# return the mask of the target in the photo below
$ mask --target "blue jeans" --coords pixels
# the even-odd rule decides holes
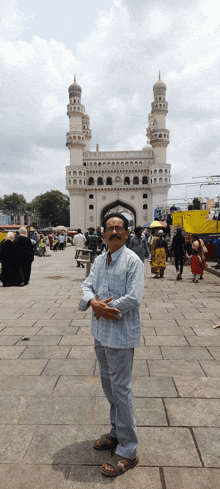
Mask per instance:
[[[95,350],[99,365],[101,379],[103,390],[110,404],[110,419],[112,428],[109,434],[110,438],[117,438],[119,442],[116,449],[116,453],[121,456],[132,459],[136,458],[137,447],[138,443],[136,423],[134,409],[134,405],[131,382],[132,367],[133,363],[134,348],[124,349],[117,349],[102,346],[100,342],[95,339]]]

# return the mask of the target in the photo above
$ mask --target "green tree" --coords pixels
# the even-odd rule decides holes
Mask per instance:
[[[59,225],[69,226],[70,217],[69,212],[69,197],[61,192],[57,190],[51,190],[34,198],[30,204],[32,209],[36,210],[41,219],[45,221],[46,225],[56,226]]]
[[[9,195],[4,195],[4,196],[0,203],[1,209],[5,210],[18,211],[18,210],[22,211],[26,210],[27,205],[26,200],[22,194],[13,193]]]

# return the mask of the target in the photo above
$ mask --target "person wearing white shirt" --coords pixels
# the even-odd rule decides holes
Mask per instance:
[[[86,240],[85,236],[82,233],[81,229],[78,229],[76,234],[73,239],[73,244],[76,248],[76,250],[85,246]],[[77,261],[77,267],[80,267],[80,263],[83,268],[84,268],[84,266],[81,262]]]

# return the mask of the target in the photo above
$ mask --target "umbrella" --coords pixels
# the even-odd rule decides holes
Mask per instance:
[[[154,222],[153,220],[149,227],[152,228],[161,228],[162,227],[159,221],[154,220]]]
[[[157,221],[160,223],[161,227],[167,228],[165,227],[167,227],[167,223],[164,221]]]
[[[53,231],[67,231],[66,227],[61,225],[58,226],[54,228],[53,227]]]
[[[147,223],[142,226],[142,228],[149,228],[152,222],[153,221],[151,221]]]

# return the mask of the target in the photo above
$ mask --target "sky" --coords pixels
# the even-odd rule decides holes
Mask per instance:
[[[183,0],[179,2],[172,0],[87,0],[80,2],[63,0],[57,4],[51,0],[1,0],[0,15],[0,197],[16,192],[23,194],[28,202],[37,195],[53,189],[67,193],[65,186],[65,168],[69,163],[69,150],[65,147],[69,121],[66,112],[69,85],[73,83],[74,75],[82,88],[82,101],[90,118],[92,133],[91,150],[95,150],[97,141],[101,150],[141,150],[146,144],[146,130],[153,97],[153,85],[158,79],[159,70],[167,88],[166,98],[168,103],[167,127],[170,131],[170,143],[167,149],[167,162],[171,164],[172,184],[169,194],[170,203],[200,195],[204,197],[217,196],[220,191],[220,186],[174,186],[175,183],[195,182],[194,177],[215,175],[219,173],[220,133],[220,98],[219,94],[220,76],[220,4],[218,0]]]

